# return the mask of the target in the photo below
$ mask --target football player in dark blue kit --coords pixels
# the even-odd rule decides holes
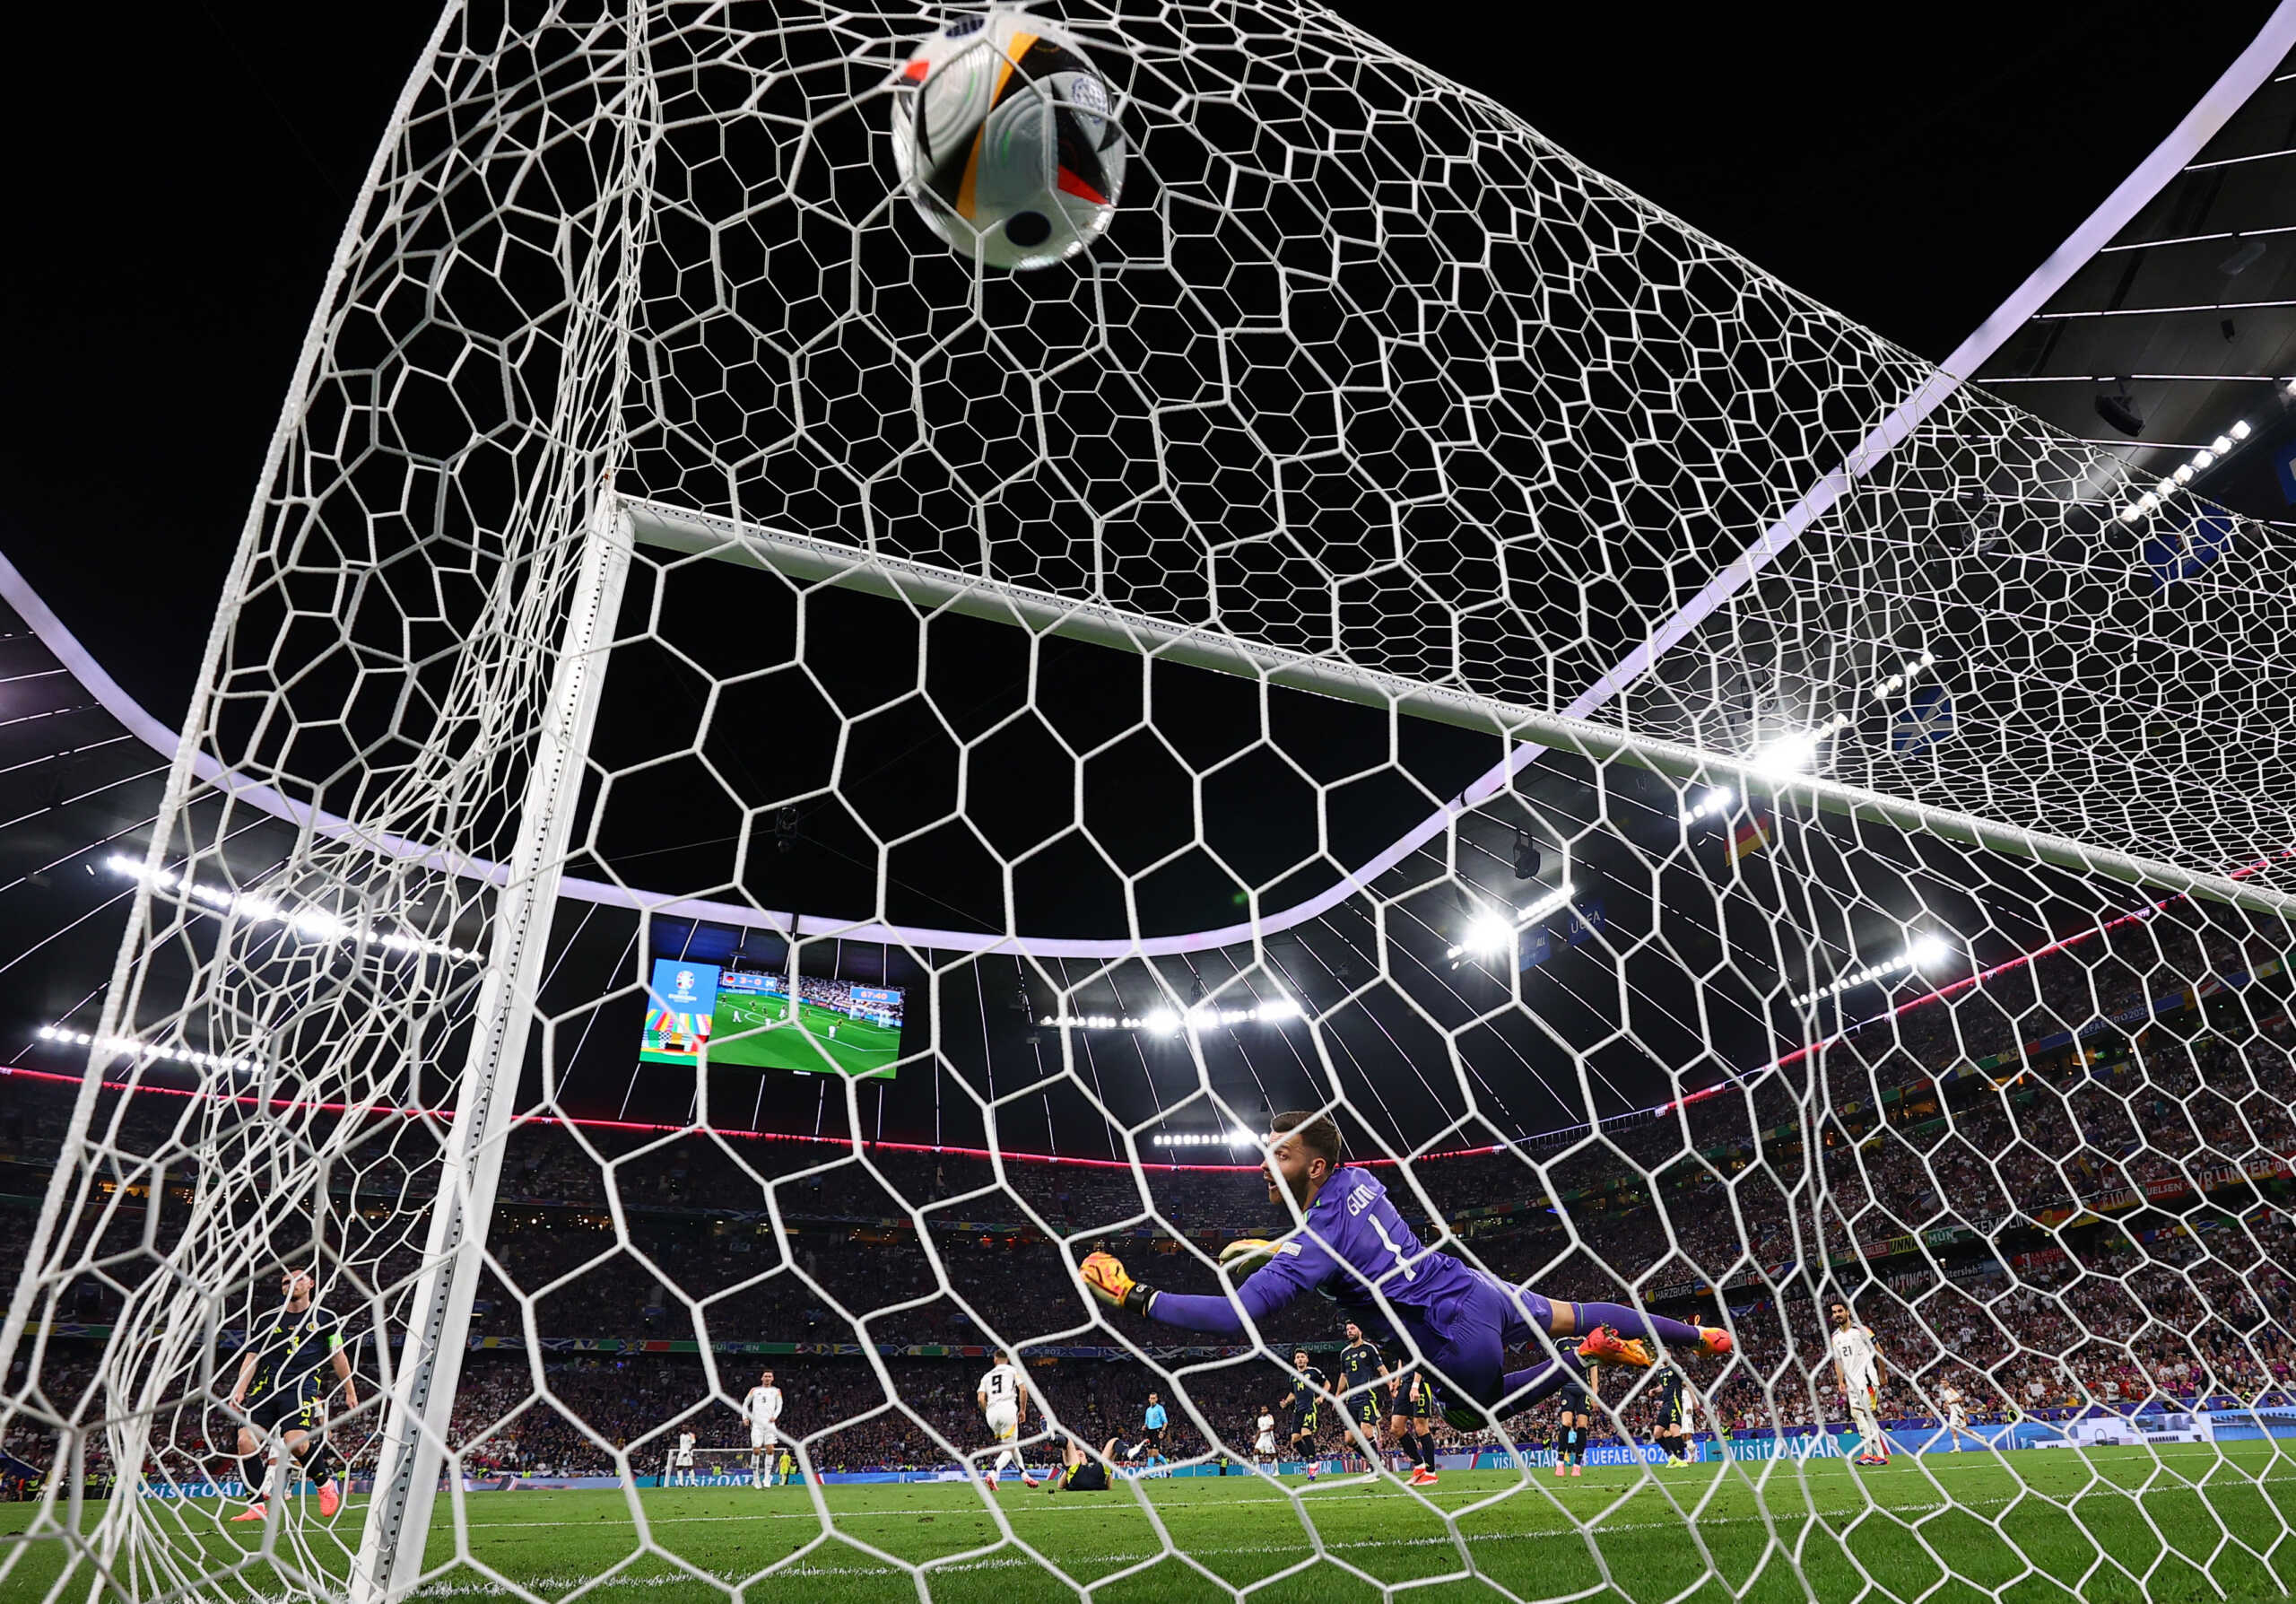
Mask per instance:
[[[283,1450],[290,1461],[318,1482],[320,1515],[331,1519],[341,1506],[340,1488],[331,1470],[323,1420],[326,1395],[333,1389],[321,1379],[321,1370],[331,1366],[346,1409],[357,1408],[357,1391],[340,1319],[314,1302],[315,1278],[309,1268],[292,1263],[282,1269],[283,1306],[254,1322],[229,1402],[247,1418],[237,1433],[248,1505],[231,1521],[261,1521],[266,1516],[272,1452]],[[291,1469],[283,1475],[283,1485],[295,1480]]]
[[[1292,1202],[1303,1216],[1303,1227],[1278,1242],[1232,1242],[1220,1256],[1231,1271],[1256,1266],[1232,1295],[1200,1295],[1160,1292],[1136,1281],[1107,1251],[1094,1251],[1079,1267],[1084,1285],[1102,1302],[1179,1329],[1233,1337],[1312,1290],[1327,1292],[1366,1329],[1400,1329],[1456,1399],[1480,1408],[1454,1408],[1450,1418],[1464,1430],[1481,1426],[1484,1409],[1520,1410],[1578,1378],[1588,1363],[1648,1365],[1653,1358],[1641,1341],[1654,1336],[1671,1347],[1722,1356],[1732,1347],[1729,1335],[1616,1303],[1554,1301],[1422,1245],[1371,1171],[1341,1164],[1341,1133],[1328,1116],[1293,1111],[1272,1120],[1265,1174],[1270,1202]],[[1532,1343],[1536,1330],[1558,1339],[1557,1358],[1510,1373],[1504,1364],[1508,1348]]]
[[[1567,1383],[1560,1390],[1562,1419],[1554,1469],[1556,1477],[1582,1475],[1594,1417],[1594,1399],[1600,1391],[1600,1366],[1589,1365],[1583,1378]]]
[[[1692,1410],[1695,1397],[1680,1366],[1670,1364],[1663,1367],[1655,1379],[1657,1390],[1656,1442],[1672,1462],[1689,1463],[1693,1444],[1691,1437]]]
[[[1328,1386],[1321,1370],[1312,1364],[1306,1349],[1295,1350],[1290,1388],[1283,1400],[1286,1421],[1286,1445],[1291,1453],[1304,1463],[1308,1478],[1314,1481],[1319,1475],[1318,1435],[1320,1419],[1319,1404]]]
[[[1376,1466],[1378,1460],[1379,1393],[1384,1364],[1378,1347],[1367,1338],[1360,1323],[1351,1321],[1344,1326],[1346,1343],[1340,1355],[1343,1397],[1343,1420],[1349,1434],[1367,1460]]]

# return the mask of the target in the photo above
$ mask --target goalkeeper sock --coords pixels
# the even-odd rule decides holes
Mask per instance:
[[[1665,1317],[1605,1302],[1569,1304],[1574,1312],[1574,1333],[1582,1337],[1601,1326],[1613,1326],[1622,1338],[1654,1336],[1670,1346],[1687,1347],[1695,1350],[1702,1346],[1699,1327]]]
[[[1566,1347],[1559,1359],[1505,1374],[1500,1382],[1501,1396],[1509,1399],[1505,1408],[1509,1414],[1527,1408],[1565,1386],[1583,1377],[1584,1363]]]

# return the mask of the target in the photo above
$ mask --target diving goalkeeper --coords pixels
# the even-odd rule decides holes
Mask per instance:
[[[1389,1330],[1371,1295],[1374,1288],[1426,1361],[1459,1394],[1487,1408],[1524,1409],[1579,1377],[1588,1362],[1648,1366],[1653,1359],[1640,1339],[1653,1336],[1674,1347],[1722,1356],[1733,1347],[1729,1334],[1612,1303],[1556,1302],[1422,1245],[1370,1171],[1342,1165],[1340,1130],[1326,1116],[1292,1111],[1271,1120],[1270,1162],[1263,1165],[1272,1204],[1291,1197],[1303,1217],[1304,1228],[1276,1242],[1239,1242],[1222,1251],[1223,1268],[1258,1264],[1232,1295],[1194,1295],[1156,1291],[1135,1281],[1112,1254],[1095,1251],[1079,1267],[1083,1284],[1102,1302],[1184,1329],[1234,1336],[1310,1291],[1326,1291],[1367,1329]],[[1557,1360],[1509,1373],[1504,1366],[1507,1349],[1532,1342],[1535,1328],[1559,1338],[1580,1338],[1575,1347],[1561,1346]],[[1453,1424],[1465,1429],[1483,1424],[1480,1410],[1453,1410]]]

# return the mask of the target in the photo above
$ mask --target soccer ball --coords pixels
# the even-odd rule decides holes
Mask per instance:
[[[952,22],[918,46],[897,77],[892,113],[895,158],[903,190],[929,228],[953,248],[990,266],[1016,271],[1040,268],[1076,255],[1107,231],[1125,178],[1126,143],[1106,85],[1071,35],[1056,24],[1021,10],[1000,9]]]

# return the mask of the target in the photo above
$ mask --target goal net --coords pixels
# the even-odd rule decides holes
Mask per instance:
[[[1942,375],[1560,152],[1517,118],[1317,8],[1118,4],[1065,8],[1132,152],[1108,233],[1059,266],[1004,273],[950,248],[897,192],[888,127],[910,48],[947,18],[912,6],[454,7],[412,77],[336,258],[234,567],[100,1020],[65,1028],[87,1075],[37,1119],[46,1173],[1,1340],[0,1467],[30,1500],[0,1573],[11,1597],[683,1598],[1389,1596],[1449,1579],[1495,1597],[2170,1598],[2278,1591],[2287,1576],[2290,1322],[2290,544]]]

